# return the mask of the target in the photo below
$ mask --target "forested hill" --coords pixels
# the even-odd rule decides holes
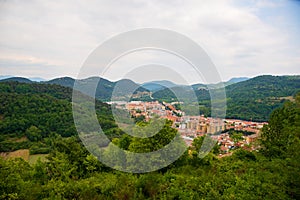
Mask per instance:
[[[300,199],[300,164],[299,160],[300,152],[300,123],[299,119],[300,113],[300,93],[294,103],[288,102],[282,107],[277,109],[272,113],[269,125],[265,126],[257,143],[260,147],[255,151],[250,151],[250,146],[239,147],[233,151],[231,156],[219,158],[217,144],[205,158],[199,158],[199,152],[205,137],[199,137],[194,140],[191,147],[176,161],[170,165],[157,171],[141,174],[121,172],[108,167],[99,161],[85,149],[75,137],[59,138],[53,141],[53,137],[38,139],[38,145],[51,143],[51,150],[46,158],[46,162],[40,160],[31,164],[21,158],[11,159],[0,159],[0,199],[22,199],[26,200],[37,199],[119,199],[123,200],[178,199],[225,199],[249,200],[256,199]],[[131,141],[127,136],[113,141],[119,147],[134,152],[147,152],[163,146],[170,141],[168,136],[174,136],[174,130],[169,127],[160,134],[156,134],[155,138],[147,138],[144,143],[142,138],[135,138]],[[111,148],[106,155],[114,162],[115,156],[115,148]],[[31,136],[36,136],[31,133],[39,133],[36,128],[31,128],[25,132]],[[124,161],[132,161],[132,156],[124,154]],[[154,159],[159,162],[162,160],[159,156]]]
[[[227,103],[227,116],[231,118],[251,119],[253,120],[264,121],[268,120],[271,113],[275,108],[282,106],[285,101],[289,100],[293,100],[296,93],[300,91],[300,76],[277,76],[263,75],[265,76],[260,76],[238,83],[230,85],[226,87]]]
[[[282,105],[286,100],[292,100],[294,95],[300,90],[300,76],[279,76],[263,75],[236,83],[228,85],[225,87],[227,99],[227,118],[234,118],[257,121],[267,121],[273,109],[277,108]],[[116,100],[128,100],[132,90],[137,89],[136,92],[142,92],[142,96],[135,95],[134,100],[155,100],[171,102],[177,100],[172,90],[186,95],[181,96],[188,96],[195,91],[195,93],[198,98],[198,102],[190,102],[190,99],[186,99],[186,110],[193,115],[198,114],[194,108],[194,104],[199,104],[200,114],[210,115],[210,96],[206,85],[200,84],[196,84],[191,87],[176,85],[170,89],[162,86],[160,90],[153,92],[151,98],[146,94],[150,94],[148,90],[142,87],[130,80],[121,80],[116,82],[112,82],[98,77],[92,77],[78,81],[78,88],[82,91],[91,96],[92,94],[88,91],[89,86],[97,83],[96,98],[107,101],[111,101],[111,96],[116,85],[123,87],[115,94],[117,98]],[[38,84],[27,79],[17,77],[4,80],[0,80],[3,82],[15,81],[22,82],[29,82],[32,84],[20,85],[15,89],[17,91],[36,93],[45,92],[49,95],[53,94],[55,98],[68,99],[70,100],[71,96],[71,91],[75,81],[74,79],[66,77],[56,79]],[[49,87],[49,83],[54,86]],[[65,88],[58,85],[66,86]],[[143,91],[146,96],[144,96]]]
[[[227,118],[234,118],[258,121],[268,121],[271,111],[282,105],[287,100],[292,100],[295,94],[300,91],[300,76],[277,76],[266,75],[260,76],[251,79],[226,86],[225,88],[227,100],[227,112],[226,114]],[[199,101],[201,114],[209,115],[210,111],[210,97],[209,92],[206,86],[197,84],[197,85],[192,86]],[[167,101],[176,101],[176,97],[172,91],[168,88],[155,92],[152,96],[158,100]],[[193,91],[178,86],[171,89],[178,92],[184,92],[188,94],[194,92]],[[190,99],[186,99],[187,103]],[[188,102],[192,104],[194,102]]]
[[[281,97],[294,96],[300,89],[300,76],[280,76],[262,75],[264,76],[259,76],[245,81],[230,85],[226,87],[226,92],[228,97],[236,99],[241,98],[256,98],[254,99],[273,97]]]
[[[72,98],[72,89],[68,87],[64,87],[59,85],[54,85],[35,83],[25,83],[17,81],[6,81],[0,83],[0,90],[1,96],[9,94],[15,94],[22,95],[20,94],[26,95],[24,94],[30,95],[39,94],[37,95],[42,95],[42,94],[54,97],[55,98],[63,100],[66,100],[70,102]],[[12,79],[15,80],[17,79]]]
[[[73,119],[71,102],[72,98],[72,89],[70,88],[57,85],[42,84],[32,83],[32,84],[13,82],[7,82],[3,83],[0,83],[0,151],[10,151],[18,149],[29,149],[33,153],[48,153],[51,147],[51,141],[58,137],[69,137],[77,134],[74,124]],[[109,137],[114,137],[120,133],[113,120],[109,105],[96,100],[96,109],[99,121]]]
[[[81,92],[90,96],[94,96],[98,99],[102,101],[110,101],[113,94],[116,101],[117,100],[125,100],[129,98],[132,93],[136,94],[150,91],[129,79],[122,79],[118,81],[114,82],[108,80],[103,78],[97,77],[91,77],[83,79],[79,79],[77,80],[70,77],[62,77],[47,81],[36,82],[26,78],[18,77],[11,77],[4,79],[0,80],[0,82],[15,82],[24,83],[41,84],[45,84],[58,85],[66,87],[73,89],[76,80],[76,82],[76,90]],[[92,87],[97,86],[95,93],[89,88],[94,88]]]
[[[102,100],[103,101],[110,101],[113,93],[115,98],[118,98],[115,100],[123,100],[127,98],[128,97],[129,98],[133,91],[134,93],[143,92],[148,92],[148,90],[144,88],[132,81],[127,79],[123,79],[115,82],[112,82],[103,78],[97,77],[90,77],[85,79],[77,80],[76,85],[76,89],[90,96],[94,96],[98,99]],[[42,83],[48,84],[52,84],[59,85],[71,88],[73,88],[75,81],[75,79],[68,77],[61,77],[63,78],[59,78],[48,81]],[[95,94],[89,89],[94,87],[95,84],[97,87]],[[117,92],[118,93],[114,93],[112,92]]]

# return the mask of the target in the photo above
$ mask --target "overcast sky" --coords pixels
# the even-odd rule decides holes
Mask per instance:
[[[166,1],[158,0],[134,0],[126,1],[122,0],[78,1],[29,1],[0,0],[0,75],[11,75],[29,77],[41,77],[47,79],[64,76],[76,77],[82,65],[92,51],[103,42],[117,34],[135,29],[147,27],[159,28],[172,30],[185,35],[199,44],[207,53],[217,68],[222,79],[226,81],[232,77],[239,77],[243,76],[252,77],[263,74],[285,75],[290,74],[300,74],[300,1],[292,0],[221,0],[197,0],[193,1],[175,0]],[[150,59],[154,57],[155,53],[147,51],[135,56],[143,61],[139,64],[146,65],[154,61]],[[115,80],[124,77],[115,71],[111,74],[107,73],[105,78]],[[120,62],[126,68],[135,57],[131,55],[132,59],[127,59],[127,64]],[[163,55],[157,55],[167,60],[169,56]],[[136,77],[135,81],[144,82]],[[191,82],[198,82],[194,78]]]

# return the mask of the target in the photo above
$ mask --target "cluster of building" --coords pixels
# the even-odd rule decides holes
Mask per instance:
[[[230,153],[230,150],[237,148],[243,148],[249,150],[255,150],[256,148],[257,147],[250,144],[252,144],[258,139],[259,135],[258,133],[250,134],[252,135],[242,136],[241,140],[235,141],[234,140],[232,137],[231,138],[228,132],[226,133],[224,133],[217,135],[210,136],[215,140],[217,140],[218,144],[220,147],[221,154],[226,154]]]
[[[178,129],[183,135],[193,137],[201,136],[205,134],[214,134],[226,131],[227,130],[232,130],[239,131],[256,134],[260,134],[259,133],[261,129],[267,122],[256,122],[248,121],[233,119],[226,119],[220,120],[222,119],[207,118],[202,115],[203,116],[184,116],[182,117],[180,122],[175,122],[175,124],[177,124]]]
[[[223,155],[230,154],[230,150],[237,148],[244,148],[250,150],[254,150],[256,145],[249,145],[254,143],[259,137],[261,128],[268,123],[264,122],[256,122],[240,120],[232,119],[226,119],[224,120],[211,118],[207,118],[203,116],[183,116],[180,125],[176,127],[180,133],[185,141],[187,145],[191,145],[194,138],[202,136],[209,134],[212,138],[216,140],[220,146],[220,150]],[[243,135],[240,141],[235,141],[231,137],[229,133],[230,129],[238,132],[247,133],[247,135]]]
[[[211,135],[215,140],[217,140],[222,152],[225,154],[229,152],[229,150],[239,147],[249,146],[249,144],[254,142],[259,136],[259,133],[262,127],[268,123],[264,122],[256,122],[233,119],[218,119],[202,116],[188,116],[183,112],[175,107],[176,102],[172,103],[167,103],[165,102],[161,103],[157,101],[149,102],[135,101],[130,102],[110,102],[110,104],[114,104],[117,108],[121,109],[125,109],[130,112],[131,116],[135,117],[144,116],[146,121],[150,120],[153,116],[157,116],[163,118],[173,121],[173,125],[179,132],[184,140],[186,141],[187,145],[191,145],[194,138],[206,135],[207,134]],[[243,136],[242,140],[238,142],[234,142],[230,136],[228,132],[230,130],[241,131],[250,134],[246,136]]]
[[[108,104],[112,104],[116,106],[116,108],[123,109],[125,109],[129,111],[131,116],[135,117],[144,116],[147,122],[149,120],[154,116],[158,116],[159,117],[168,119],[174,121],[172,122],[176,122],[180,120],[180,116],[183,116],[184,114],[182,111],[178,110],[174,107],[174,104],[164,103],[166,102],[160,103],[158,101],[148,102],[137,101],[125,102],[120,101],[116,102],[108,102]]]

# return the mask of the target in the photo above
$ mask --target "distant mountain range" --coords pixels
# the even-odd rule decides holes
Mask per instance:
[[[245,81],[251,78],[245,77],[234,77],[236,78],[232,78],[228,81],[225,83],[231,83],[231,84],[240,82]]]
[[[0,81],[1,82],[15,82],[26,83],[30,83],[34,82],[30,80],[31,79],[20,77],[8,77],[10,78],[5,78],[1,80]]]
[[[276,108],[282,105],[287,100],[292,100],[294,95],[298,92],[300,92],[300,76],[279,76],[263,75],[240,82],[227,85],[225,88],[227,99],[227,118],[237,118],[250,120],[263,121],[268,120],[269,114]],[[188,98],[192,92],[195,92],[200,106],[200,111],[203,114],[209,115],[210,111],[210,94],[206,85],[200,84],[192,85],[195,91],[191,91],[188,89],[184,90],[184,87],[179,87],[167,88],[157,91],[152,94],[152,98],[168,101],[178,101],[174,93],[178,92],[185,93]],[[184,99],[191,104],[196,102],[189,102],[189,99]],[[217,88],[214,90],[218,90],[221,88]]]
[[[46,79],[38,77],[31,77],[29,79],[32,81],[37,82],[41,82],[48,81]]]
[[[93,96],[102,101],[121,100],[148,100],[155,100],[171,102],[178,100],[173,92],[179,92],[187,97],[193,92],[197,95],[198,102],[191,102],[190,99],[186,99],[186,106],[192,105],[189,114],[196,114],[193,105],[199,105],[201,114],[209,115],[210,111],[210,94],[208,88],[216,90],[219,90],[221,85],[224,85],[227,98],[227,117],[231,118],[250,119],[258,121],[263,121],[267,120],[272,110],[282,105],[287,100],[291,100],[296,93],[300,91],[300,76],[279,76],[263,75],[251,79],[244,77],[231,79],[226,82],[215,84],[206,85],[201,83],[190,86],[178,85],[169,81],[155,81],[142,84],[138,84],[130,80],[125,79],[114,82],[98,77],[91,77],[77,81],[76,89],[88,95]],[[68,77],[64,77],[46,81],[42,81],[41,84],[59,85],[64,87],[73,88],[76,79]],[[33,84],[38,82],[20,77],[11,77],[1,80],[0,82],[10,82],[31,83]],[[97,85],[95,93],[89,89],[93,85]],[[115,97],[112,99],[112,94]]]
[[[132,93],[137,95],[144,92],[149,94],[149,90],[148,90],[128,79],[123,79],[116,82],[112,82],[108,80],[98,77],[91,77],[76,81],[76,89],[88,95],[93,96],[103,101],[110,101],[113,94],[114,100],[125,100],[130,99]],[[49,81],[42,81],[39,83],[46,84],[53,84],[71,88],[73,88],[76,80],[72,78],[68,77],[57,78]],[[0,82],[10,82],[31,83],[35,83],[38,81],[33,81],[27,78],[19,77],[12,77],[0,80]],[[91,91],[90,87],[97,85],[96,91]],[[140,96],[135,96],[138,97]]]
[[[155,92],[164,89],[169,88],[180,87],[184,87],[184,85],[179,85],[174,83],[170,81],[163,80],[161,81],[154,81],[148,82],[141,84],[141,86],[152,92]],[[237,78],[233,78],[228,81],[214,84],[210,84],[206,85],[201,83],[195,84],[192,85],[192,88],[195,89],[203,88],[207,88],[207,86],[210,86],[210,88],[218,88],[223,86],[227,86],[232,84],[248,80],[250,78],[244,77],[235,77]]]
[[[178,85],[170,81],[165,81],[165,80],[163,81],[153,81],[145,83],[144,82],[141,86],[152,92],[161,90],[162,89],[169,88],[177,86]]]
[[[141,84],[139,84],[127,79],[123,79],[115,82],[112,82],[106,79],[98,77],[91,77],[84,79],[77,81],[77,89],[86,94],[93,96],[92,92],[88,89],[93,85],[97,84],[96,97],[104,101],[109,100],[113,92],[114,86],[118,86],[117,94],[114,94],[114,96],[119,96],[120,98],[126,96],[126,98],[135,90],[134,94],[151,92],[154,93],[165,89],[172,88],[183,88],[181,87],[190,88],[192,87],[180,85],[174,83],[170,81],[163,80],[159,81],[153,81]],[[20,77],[4,76],[0,76],[0,82],[16,81],[22,83],[31,83],[38,82],[48,84],[55,84],[67,87],[73,88],[76,79],[69,77],[63,77],[57,78],[47,81],[41,78],[28,78]],[[224,86],[243,81],[248,80],[245,76],[240,78],[233,78],[226,82],[208,85],[214,88],[220,88],[224,83]],[[199,84],[201,83],[192,85],[193,89],[197,90],[202,88],[207,89],[207,85]]]
[[[25,78],[27,79],[34,82],[38,82],[47,81],[46,79],[38,77],[33,77],[29,78]],[[3,80],[11,78],[19,78],[14,76],[8,75],[0,75],[0,80]]]

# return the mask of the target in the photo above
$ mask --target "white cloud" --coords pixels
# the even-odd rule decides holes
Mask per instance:
[[[75,76],[80,67],[91,51],[108,38],[116,34],[133,29],[147,27],[167,28],[184,34],[200,44],[205,49],[216,65],[224,79],[228,79],[233,76],[253,76],[266,73],[270,74],[274,73],[281,74],[300,73],[298,65],[300,64],[298,57],[299,53],[298,46],[299,42],[295,43],[293,34],[300,29],[293,27],[282,29],[289,17],[282,14],[278,23],[269,23],[268,20],[273,16],[269,9],[286,9],[284,1],[263,1],[259,0],[245,2],[228,0],[220,1],[210,0],[196,1],[161,1],[157,0],[151,1],[114,1],[104,0],[99,1],[2,1],[0,5],[0,62],[1,74],[25,74],[29,76],[39,76],[47,78],[66,75]],[[24,62],[28,68],[21,68],[6,60]],[[34,62],[43,61],[40,68]],[[28,62],[27,58],[35,58],[33,62]],[[50,66],[56,66],[54,71]]]

